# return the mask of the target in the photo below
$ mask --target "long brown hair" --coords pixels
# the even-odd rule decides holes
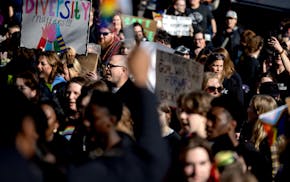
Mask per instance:
[[[223,73],[225,78],[229,78],[234,74],[235,70],[235,68],[233,62],[230,57],[230,55],[226,49],[224,48],[218,48],[214,49],[215,54],[216,53],[219,53],[223,55],[224,55],[224,66]]]

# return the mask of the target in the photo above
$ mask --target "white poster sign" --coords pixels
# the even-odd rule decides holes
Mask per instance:
[[[21,33],[21,46],[28,48],[37,48],[45,50],[52,50],[60,52],[64,51],[66,47],[70,46],[76,49],[78,54],[85,54],[87,46],[86,45],[88,40],[89,16],[90,14],[91,2],[86,0],[23,0],[22,28]]]
[[[190,29],[192,21],[193,20],[189,17],[179,16],[163,15],[162,21],[162,25],[163,29],[169,33],[170,35],[177,36],[189,36],[190,34]]]

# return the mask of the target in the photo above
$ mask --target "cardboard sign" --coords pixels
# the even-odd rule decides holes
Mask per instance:
[[[99,55],[94,53],[89,53],[86,55],[81,55],[77,56],[77,58],[79,62],[80,63],[82,68],[82,72],[84,75],[89,72],[96,72],[96,70],[97,68]]]
[[[181,56],[157,50],[156,67],[156,84],[155,93],[160,100],[168,102],[172,106],[176,106],[176,101],[178,96],[182,93],[193,91],[201,89],[204,71],[203,65],[195,61],[186,59]]]
[[[163,15],[162,24],[163,29],[169,33],[170,35],[177,36],[189,36],[190,34],[190,29],[192,21],[193,20],[189,17],[179,16]]]
[[[89,18],[91,5],[91,1],[83,0],[24,0],[23,3],[22,26],[21,35],[21,46],[28,48],[36,48],[45,50],[62,52],[69,46],[75,48],[78,54],[86,54],[86,46],[88,38]]]
[[[100,55],[101,53],[101,46],[98,44],[92,43],[88,43],[87,46],[87,52],[90,53],[94,53]]]
[[[138,22],[142,25],[147,38],[148,38],[149,41],[153,41],[154,36],[157,28],[156,23],[154,20],[150,19],[142,18],[134,16],[125,15],[121,15],[122,20],[123,24],[124,27],[128,26],[136,22]]]
[[[148,89],[152,92],[155,92],[156,80],[156,60],[157,50],[162,50],[163,52],[174,53],[175,50],[167,47],[158,43],[146,41],[142,42],[141,42],[140,46],[146,51],[149,56],[150,54],[150,62],[148,70],[148,80],[147,85]]]

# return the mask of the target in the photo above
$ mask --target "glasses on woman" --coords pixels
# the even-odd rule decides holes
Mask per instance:
[[[206,88],[207,91],[211,93],[218,91],[216,92],[221,93],[223,91],[223,87],[219,86],[221,87],[218,87],[210,86]]]

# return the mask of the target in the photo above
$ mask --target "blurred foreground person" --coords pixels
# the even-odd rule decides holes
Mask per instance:
[[[1,88],[0,100],[0,104],[2,109],[0,110],[2,125],[0,129],[0,177],[0,181],[24,181],[31,182],[42,181],[42,175],[40,171],[37,167],[32,161],[32,158],[35,156],[37,148],[37,143],[38,139],[41,135],[39,128],[39,124],[44,126],[45,117],[43,113],[40,109],[34,105],[19,91],[15,88]]]
[[[139,113],[139,122],[135,131],[137,131],[136,140],[136,144],[123,145],[121,137],[116,131],[115,125],[120,120],[122,112],[122,105],[112,93],[106,92],[94,91],[89,103],[85,111],[85,119],[88,121],[91,135],[91,137],[97,139],[94,143],[99,144],[101,150],[95,151],[96,158],[85,164],[80,166],[75,166],[71,168],[69,175],[69,181],[115,181],[160,181],[164,178],[169,162],[169,158],[168,149],[165,143],[162,139],[158,120],[157,109],[157,102],[153,94],[146,89],[146,80],[148,61],[148,56],[140,49],[136,49],[131,55],[129,61],[129,66],[135,79],[135,83],[139,88],[137,89],[139,97],[136,98],[139,104],[136,108]]]

